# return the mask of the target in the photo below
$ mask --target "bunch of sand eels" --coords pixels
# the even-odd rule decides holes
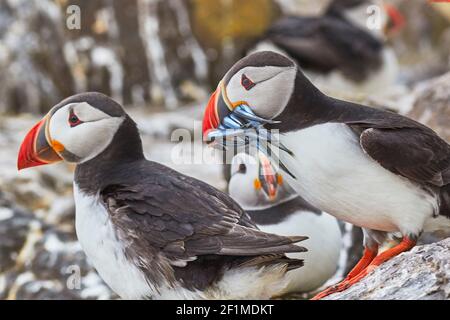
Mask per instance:
[[[226,175],[229,180],[229,195],[203,182],[146,159],[137,127],[121,105],[101,93],[83,93],[72,96],[57,104],[25,137],[18,156],[18,168],[22,169],[64,161],[75,164],[74,193],[76,208],[76,232],[83,249],[104,281],[123,299],[268,299],[292,292],[310,292],[320,287],[335,273],[341,248],[341,233],[337,219],[362,227],[364,234],[364,251],[361,259],[343,280],[319,293],[312,299],[319,299],[344,290],[361,280],[379,265],[414,246],[423,232],[450,230],[450,146],[429,128],[401,115],[330,97],[334,90],[347,93],[379,93],[390,89],[397,76],[398,65],[393,51],[380,40],[382,32],[395,32],[405,21],[394,7],[386,7],[382,28],[365,29],[367,1],[333,1],[321,17],[286,17],[274,24],[247,57],[237,62],[220,81],[204,110],[203,135],[206,143],[225,152],[233,152],[234,157]],[[394,240],[396,245],[382,251],[385,240]]]

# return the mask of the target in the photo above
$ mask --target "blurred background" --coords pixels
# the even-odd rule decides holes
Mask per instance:
[[[285,19],[289,17],[325,17],[331,4],[342,10],[356,0],[126,0],[1,0],[0,6],[0,299],[107,299],[115,297],[93,270],[77,242],[74,227],[74,204],[72,198],[72,167],[63,164],[17,173],[16,158],[21,140],[30,127],[60,100],[77,92],[98,91],[105,93],[124,105],[141,129],[148,157],[203,180],[225,191],[227,183],[222,164],[175,163],[171,157],[174,144],[170,137],[174,129],[184,128],[192,132],[198,128],[204,106],[210,93],[227,70],[250,51],[269,48],[298,58],[298,62],[321,89],[332,95],[405,114],[432,127],[450,142],[450,4],[421,0],[368,1],[364,8],[373,4],[390,14],[380,28],[370,29],[371,13],[364,9],[361,16],[348,19],[363,31],[373,35],[377,54],[365,62],[351,56],[352,50],[363,52],[365,47],[351,33],[345,33],[341,44],[338,34],[324,39],[345,47],[335,65],[318,68],[312,52],[320,58],[323,48],[313,46],[309,57],[303,56],[305,43],[314,44],[324,40],[315,33],[308,33],[308,23]],[[343,224],[344,244],[336,277],[341,276],[359,259],[361,238],[360,230]],[[385,69],[389,71],[372,81],[376,86],[357,85]],[[381,58],[377,57],[378,51],[387,53]],[[194,145],[201,145],[201,141],[193,140]]]

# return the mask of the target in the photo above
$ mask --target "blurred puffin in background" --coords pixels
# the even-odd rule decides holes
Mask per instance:
[[[290,282],[283,293],[300,292],[310,292],[318,288],[335,274],[339,261],[340,251],[342,246],[341,231],[337,221],[334,217],[320,211],[309,204],[291,189],[288,184],[283,182],[282,174],[276,171],[266,156],[259,152],[256,158],[244,153],[239,153],[232,159],[231,176],[229,184],[229,194],[247,213],[262,231],[285,236],[291,236],[301,234],[309,237],[303,244],[308,248],[308,252],[287,254],[290,258],[303,259],[305,264],[302,268],[290,271],[286,274]]]
[[[319,89],[332,96],[354,100],[360,100],[371,94],[384,93],[387,87],[395,83],[398,76],[398,62],[394,51],[386,44],[385,36],[397,33],[405,23],[403,17],[395,7],[380,0],[333,0],[320,16],[286,16],[275,22],[250,52],[261,51],[274,51],[285,55],[291,58],[301,67],[305,74]]]
[[[334,292],[342,291],[359,281],[384,262],[414,247],[423,232],[450,231],[450,146],[430,128],[413,120],[395,113],[333,98],[324,94],[314,86],[291,59],[273,52],[257,52],[238,61],[226,74],[211,97],[205,111],[203,123],[203,133],[207,142],[222,146],[249,145],[256,144],[257,149],[265,153],[282,171],[289,185],[309,203],[339,219],[363,228],[365,249],[362,259],[341,283],[320,294],[316,298],[322,298]],[[380,253],[379,248],[391,234],[402,239],[397,245]],[[280,137],[274,136],[275,131],[281,133]]]

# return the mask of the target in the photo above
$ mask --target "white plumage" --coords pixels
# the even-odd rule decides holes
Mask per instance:
[[[389,232],[399,231],[403,234],[419,234],[422,230],[431,232],[437,219],[432,216],[438,213],[438,198],[407,179],[388,171],[367,155],[363,151],[356,136],[346,124],[327,123],[296,131],[283,137],[283,143],[295,153],[294,157],[281,152],[281,160],[297,179],[291,179],[286,175],[292,187],[308,201],[315,206],[332,214],[338,218],[356,225],[371,229]],[[450,228],[450,219],[446,223]]]

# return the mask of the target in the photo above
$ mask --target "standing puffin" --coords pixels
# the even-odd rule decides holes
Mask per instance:
[[[291,236],[301,234],[309,237],[303,244],[308,248],[308,252],[302,253],[291,253],[286,256],[297,259],[304,259],[305,265],[301,268],[288,272],[289,283],[284,292],[310,292],[318,288],[334,275],[338,267],[340,252],[342,245],[341,230],[335,218],[311,206],[290,188],[288,184],[283,182],[282,174],[276,171],[268,158],[259,152],[257,158],[244,153],[239,153],[232,159],[231,176],[229,184],[229,194],[247,213],[262,231],[285,236]]]
[[[283,254],[289,252],[304,252],[304,248],[294,245],[307,237],[286,237],[269,234],[258,230],[245,213],[230,197],[207,184],[179,173],[162,165],[145,159],[140,136],[136,125],[119,104],[101,93],[84,93],[70,97],[56,105],[27,135],[20,149],[18,164],[19,169],[53,163],[62,160],[76,164],[74,183],[74,193],[76,205],[76,232],[84,251],[106,283],[123,299],[211,299],[270,298],[283,290],[287,282],[285,275],[286,271],[302,266],[302,260],[289,259]]]
[[[398,63],[395,53],[385,42],[384,35],[400,28],[404,23],[402,15],[393,6],[385,4],[379,0],[333,0],[323,14],[319,16],[290,16],[284,17],[274,23],[250,52],[271,50],[283,54],[293,59],[302,69],[307,77],[321,90],[335,96],[351,96],[355,98],[369,94],[384,93],[387,86],[395,84],[397,80],[399,69]],[[374,20],[374,26],[367,26],[368,22]],[[391,21],[393,27],[388,27]],[[375,24],[377,18],[379,23]]]
[[[277,159],[291,187],[312,205],[340,219],[364,228],[364,242],[365,250],[361,260],[343,282],[316,298],[322,297],[332,292],[341,291],[358,281],[374,268],[391,258],[413,247],[423,231],[450,230],[450,146],[431,129],[406,117],[390,112],[332,98],[322,93],[306,78],[293,61],[282,55],[271,52],[258,52],[240,60],[227,73],[212,96],[206,109],[203,124],[204,137],[219,143],[229,144],[232,140],[228,137],[257,132],[260,141],[266,139],[270,148],[269,129],[275,129],[282,133],[294,133],[281,137],[283,144]],[[402,237],[400,244],[378,255],[378,248],[387,235],[393,233]],[[245,137],[246,143],[255,137],[254,133]]]

